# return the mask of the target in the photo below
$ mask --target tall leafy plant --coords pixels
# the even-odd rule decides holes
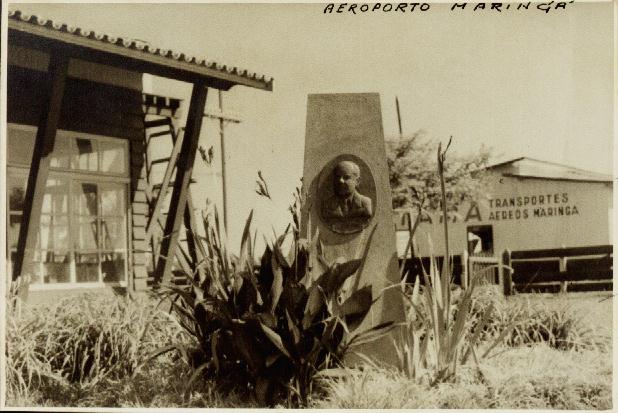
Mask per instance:
[[[400,368],[411,378],[416,378],[420,375],[429,372],[431,383],[439,383],[450,379],[455,376],[459,364],[464,364],[471,354],[478,361],[475,350],[489,321],[493,310],[491,306],[485,309],[476,321],[474,330],[470,333],[471,318],[476,316],[471,313],[475,289],[478,283],[478,277],[472,276],[470,284],[466,289],[460,292],[456,300],[452,296],[452,276],[449,263],[450,255],[448,237],[447,203],[444,177],[446,153],[450,145],[450,140],[445,150],[439,144],[437,156],[438,176],[440,182],[445,243],[445,256],[441,272],[434,258],[431,258],[429,272],[423,268],[423,286],[417,278],[411,292],[406,287],[404,276],[401,282],[401,290],[407,300],[406,321],[399,340],[395,344]],[[487,356],[492,349],[506,337],[513,326],[507,326],[494,340],[481,357]]]
[[[352,347],[378,338],[391,327],[391,323],[376,326],[361,333],[349,331],[364,316],[375,300],[369,287],[359,289],[343,300],[340,291],[345,280],[354,275],[362,263],[361,259],[348,260],[341,258],[329,263],[323,256],[318,233],[311,240],[301,239],[299,231],[300,191],[292,209],[294,219],[292,230],[288,227],[284,234],[269,242],[257,266],[255,252],[255,237],[251,233],[252,212],[248,217],[243,233],[239,256],[234,260],[224,243],[217,214],[203,219],[205,237],[190,234],[204,259],[191,274],[185,274],[189,286],[167,286],[163,293],[179,323],[195,340],[197,346],[191,349],[179,345],[162,349],[158,354],[176,349],[196,370],[189,384],[199,377],[231,377],[249,384],[261,405],[272,405],[278,397],[285,395],[291,404],[307,405],[312,389],[314,377],[319,370],[331,367],[341,362],[346,352]],[[291,236],[293,244],[287,254],[283,249],[284,241]]]

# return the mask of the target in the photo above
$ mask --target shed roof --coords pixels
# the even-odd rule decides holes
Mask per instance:
[[[612,176],[604,174],[585,170],[561,164],[539,160],[527,157],[521,157],[495,164],[487,167],[488,170],[495,170],[502,173],[505,176],[511,176],[520,178],[541,179],[593,182],[612,182]]]
[[[60,23],[34,15],[25,14],[18,10],[9,10],[9,42],[47,51],[51,48],[67,51],[71,56],[132,70],[187,81],[191,81],[200,78],[207,79],[212,87],[227,89],[235,85],[242,85],[271,91],[273,87],[273,78],[258,74],[245,69],[219,63],[173,51],[154,47],[143,41],[128,38],[118,37]]]

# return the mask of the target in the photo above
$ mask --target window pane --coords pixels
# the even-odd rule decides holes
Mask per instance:
[[[107,184],[105,185],[101,185],[100,189],[101,195],[101,205],[102,215],[106,215],[123,216],[125,212],[124,201],[124,187],[120,185],[113,185]]]
[[[34,284],[41,284],[42,280],[40,272],[41,261],[44,259],[42,257],[43,253],[39,250],[35,250],[33,257],[33,274],[31,274],[31,282]],[[16,251],[11,253],[12,259],[14,263],[17,255]]]
[[[121,253],[103,253],[101,265],[103,277],[103,282],[110,282],[125,281],[125,254]]]
[[[96,219],[88,218],[80,218],[77,223],[77,240],[76,244],[78,249],[96,249],[98,246],[98,235]]]
[[[87,216],[95,216],[98,214],[97,191],[97,184],[81,183],[76,185],[75,206],[75,214]]]
[[[101,240],[102,249],[111,250],[122,250],[126,249],[126,239],[124,231],[124,219],[116,219],[106,218],[101,221],[102,242]]]
[[[61,216],[41,215],[40,220],[39,235],[37,241],[37,247],[40,248],[49,250],[68,249],[69,245],[68,232],[68,220],[66,216]]]
[[[97,162],[97,142],[93,140],[82,138],[75,138],[75,145],[76,151],[72,157],[72,168],[77,169],[91,171],[97,171],[98,167]]]
[[[125,146],[123,142],[101,141],[99,144],[99,148],[101,155],[101,171],[117,174],[126,174]]]
[[[98,253],[94,252],[92,253],[76,253],[75,256],[76,278],[77,282],[99,282],[99,264]]]
[[[7,176],[7,183],[9,194],[9,209],[12,211],[22,211],[25,196],[25,192],[27,184],[27,177],[23,176]]]
[[[21,219],[21,214],[10,214],[9,219],[9,223],[8,240],[9,248],[16,248],[17,246],[20,227]]]
[[[40,220],[40,225],[39,232],[36,245],[37,245],[37,248],[48,249],[53,249],[53,243],[51,233],[52,223],[51,225],[52,220],[50,215],[41,215]]]
[[[70,274],[69,255],[67,252],[55,251],[42,251],[39,256],[40,262],[40,266],[35,265],[35,273],[37,268],[41,268],[42,274],[41,274],[44,284],[53,283],[66,283],[70,281]]]
[[[33,150],[36,133],[35,129],[30,131],[24,130],[9,126],[8,128],[7,163],[9,164],[29,166],[32,160]]]
[[[68,138],[63,136],[57,135],[55,140],[54,147],[50,160],[50,166],[53,168],[59,168],[68,169],[71,155],[71,140]]]
[[[46,186],[45,193],[43,198],[42,213],[67,213],[68,203],[68,184],[66,181],[58,179],[48,179]]]
[[[65,216],[54,216],[53,219],[52,234],[54,245],[54,249],[69,249],[69,239],[68,235],[69,233],[68,218]]]

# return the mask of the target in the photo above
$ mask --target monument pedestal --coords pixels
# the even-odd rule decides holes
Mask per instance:
[[[326,260],[332,262],[338,259],[350,260],[364,258],[363,263],[356,274],[346,282],[347,294],[370,285],[374,300],[379,297],[355,331],[363,331],[381,323],[389,321],[399,322],[404,319],[403,299],[398,287],[385,289],[399,282],[399,269],[392,213],[391,193],[382,122],[379,95],[374,93],[356,94],[317,94],[308,96],[303,182],[307,189],[307,201],[303,210],[301,231],[308,239],[312,239],[318,230]],[[386,336],[381,340],[359,347],[360,352],[379,361],[390,363],[394,362],[395,353],[391,336]]]

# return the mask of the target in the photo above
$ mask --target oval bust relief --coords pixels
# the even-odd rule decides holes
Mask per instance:
[[[326,164],[321,173],[318,186],[319,214],[324,224],[334,232],[342,234],[351,234],[363,230],[370,222],[374,214],[376,206],[376,192],[374,179],[367,164],[357,156],[346,154],[338,156]]]

